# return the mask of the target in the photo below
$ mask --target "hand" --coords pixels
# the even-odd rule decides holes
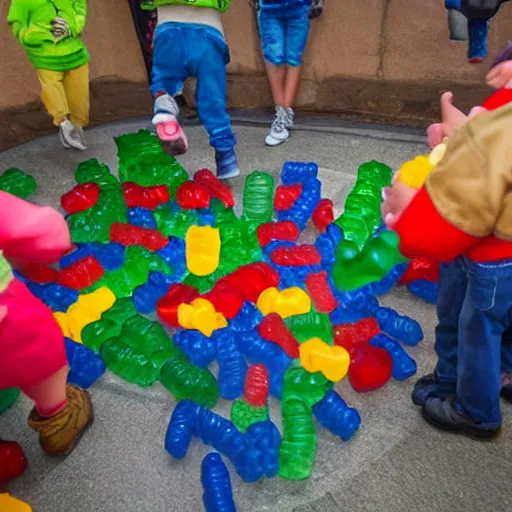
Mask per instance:
[[[512,61],[508,60],[501,63],[496,66],[487,74],[486,79],[487,84],[492,87],[496,89],[508,88],[512,88]]]
[[[382,217],[387,227],[391,228],[401,214],[407,207],[416,194],[417,190],[404,184],[395,177],[394,181],[391,187],[387,187],[383,189],[382,194],[383,201],[381,208]]]
[[[70,35],[69,27],[68,23],[64,19],[60,17],[56,17],[52,22],[52,33],[55,39],[61,39]]]

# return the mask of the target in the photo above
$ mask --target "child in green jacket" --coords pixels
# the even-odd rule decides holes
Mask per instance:
[[[61,141],[64,147],[82,150],[86,150],[83,128],[87,125],[89,117],[89,52],[79,37],[85,27],[87,0],[12,0],[8,15],[8,22],[16,38],[23,46],[31,63],[36,69],[42,89],[41,99],[56,126],[59,127]]]

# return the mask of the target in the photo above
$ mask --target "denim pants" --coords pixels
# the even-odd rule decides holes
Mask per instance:
[[[197,77],[196,100],[198,114],[209,135],[210,144],[217,150],[224,151],[232,149],[236,142],[227,108],[227,82],[225,66],[230,62],[229,50],[221,33],[214,28],[200,24],[167,22],[158,26],[155,34],[151,89],[152,96],[161,91],[174,96],[182,91],[186,77]]]
[[[437,306],[438,322],[436,329],[435,349],[438,356],[436,371],[442,385],[453,390],[466,413],[474,420],[490,427],[501,424],[500,400],[501,380],[501,372],[512,370],[512,260],[489,263],[475,263],[463,257],[451,263],[440,265],[439,298]]]

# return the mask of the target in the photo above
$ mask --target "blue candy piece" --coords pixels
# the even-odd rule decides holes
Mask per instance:
[[[290,185],[300,183],[305,183],[313,179],[317,178],[318,172],[318,165],[315,163],[308,163],[288,161],[284,163],[281,174],[281,180],[284,185]]]
[[[169,244],[156,253],[167,263],[173,268],[173,273],[177,278],[181,278],[187,271],[185,251],[185,241],[176,237],[169,237]]]
[[[330,272],[332,271],[336,258],[336,249],[338,245],[343,239],[343,233],[341,228],[336,223],[330,223],[327,227],[325,232],[318,236],[315,242],[315,246],[320,254],[323,268]]]
[[[259,310],[250,302],[245,302],[237,315],[230,321],[229,325],[232,330],[236,332],[244,332],[253,330],[263,320],[263,316]]]
[[[29,290],[54,312],[67,312],[68,308],[78,300],[78,292],[72,289],[60,285],[56,283],[51,283],[42,285],[35,283],[29,283],[28,286]]]
[[[439,288],[438,284],[427,280],[420,279],[412,282],[407,285],[409,291],[415,296],[423,300],[428,303],[432,304],[436,304],[438,300]]]
[[[216,356],[217,351],[215,342],[212,337],[208,337],[196,330],[180,330],[174,335],[174,340],[176,344],[188,357],[192,364],[202,368],[207,368]]]
[[[305,284],[306,278],[310,273],[315,272],[315,266],[294,267],[285,267],[274,265],[272,266],[279,272],[280,278],[278,287],[280,290],[296,286],[298,287],[305,288]]]
[[[349,323],[353,323],[364,318],[374,316],[379,307],[378,300],[373,295],[369,294],[367,289],[361,289],[345,292],[336,291],[335,296],[339,305],[330,315],[331,321],[335,325],[339,325]]]
[[[209,453],[203,460],[201,466],[201,480],[204,492],[203,495],[203,502],[206,512],[236,512],[236,507],[233,500],[232,487],[228,470],[221,457],[218,453]]]
[[[165,450],[175,458],[179,460],[184,458],[188,450],[193,436],[195,432],[195,424],[197,420],[201,406],[189,400],[182,400],[175,407],[169,423],[165,438]]]
[[[157,228],[157,224],[153,214],[151,210],[141,207],[133,207],[128,209],[128,222],[133,225],[139,226],[144,228],[155,229]]]
[[[158,301],[166,294],[172,284],[179,281],[174,275],[169,276],[161,272],[154,271],[149,273],[148,279],[146,283],[136,288],[133,293],[133,300],[137,311],[141,314],[149,314],[155,312]]]
[[[198,225],[201,226],[214,226],[215,222],[215,215],[213,211],[209,209],[199,209],[198,212]]]
[[[303,191],[301,195],[295,203],[290,209],[283,211],[278,211],[277,216],[279,221],[289,220],[293,221],[303,230],[318,204],[321,199],[321,182],[317,179],[312,179],[303,184]]]
[[[377,310],[375,316],[382,331],[386,333],[390,336],[408,345],[413,346],[417,345],[423,338],[423,332],[420,324],[416,321],[406,316],[401,315],[390,308],[382,307]]]
[[[106,367],[100,356],[84,345],[75,342],[68,338],[64,338],[67,358],[70,367],[70,371],[68,375],[68,383],[73,384],[85,389],[89,388],[93,384],[102,376],[106,369]]]
[[[98,243],[88,243],[79,245],[76,250],[62,257],[60,261],[61,268],[65,268],[79,260],[89,256],[94,256],[100,263],[107,272],[116,270],[122,267],[124,263],[124,255],[125,249],[123,245],[114,242],[104,244]]]
[[[370,345],[384,349],[390,354],[393,363],[392,370],[392,374],[393,378],[400,381],[408,378],[415,374],[417,370],[416,362],[407,354],[399,343],[388,336],[384,334],[379,334],[370,341]]]
[[[343,441],[348,441],[359,428],[361,423],[360,415],[356,409],[348,407],[346,403],[336,391],[330,390],[322,400],[313,406],[313,412],[321,425],[335,435],[339,436]]]
[[[407,263],[403,263],[395,266],[384,278],[379,281],[374,282],[367,285],[363,289],[368,289],[369,293],[380,296],[388,293],[392,290],[399,280],[403,275],[407,269]]]
[[[245,382],[247,371],[247,363],[238,346],[233,333],[228,327],[214,332],[212,336],[215,341],[219,368],[218,382],[220,395],[225,399],[232,400],[237,398],[243,395]]]

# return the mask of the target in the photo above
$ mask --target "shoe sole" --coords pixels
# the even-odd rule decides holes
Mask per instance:
[[[453,433],[459,433],[467,436],[473,439],[480,440],[491,440],[497,437],[501,433],[501,428],[497,430],[492,430],[486,431],[481,429],[477,429],[468,425],[464,425],[449,427],[446,425],[437,421],[429,416],[423,407],[421,412],[424,419],[431,425],[442,431]]]
[[[266,139],[265,141],[265,145],[269,147],[275,147],[282,144],[287,142],[289,139],[288,137],[287,139],[281,140],[273,139],[277,142],[273,142],[269,143]]]
[[[184,139],[179,138],[173,141],[166,141],[162,140],[162,146],[165,152],[173,156],[178,156],[187,153],[188,148],[186,143]]]

